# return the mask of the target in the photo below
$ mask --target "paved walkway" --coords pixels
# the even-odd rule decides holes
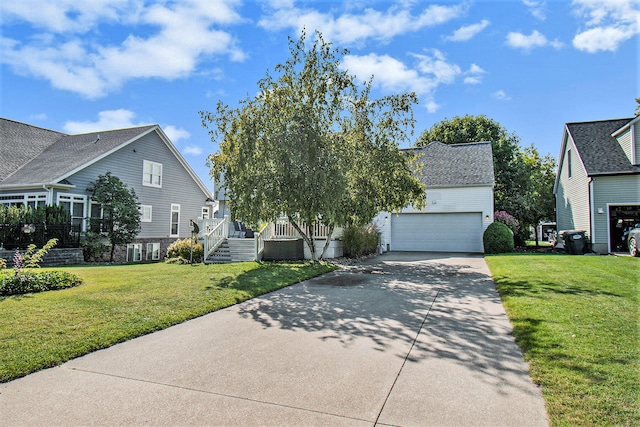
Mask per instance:
[[[440,426],[546,426],[547,420],[543,400],[527,374],[527,367],[510,333],[510,326],[482,257],[445,254],[389,253],[355,267],[317,278],[74,360],[56,368],[42,371],[0,386],[0,422],[1,426],[26,425],[168,425],[371,426],[375,425]]]

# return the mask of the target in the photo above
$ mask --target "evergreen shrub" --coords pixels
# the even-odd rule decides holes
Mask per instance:
[[[488,226],[483,235],[484,250],[486,254],[490,254],[509,253],[514,251],[514,236],[512,231],[504,224],[500,222],[493,222]]]

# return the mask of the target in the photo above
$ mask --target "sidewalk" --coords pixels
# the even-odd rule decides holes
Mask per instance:
[[[547,426],[545,409],[539,390],[532,384],[521,355],[510,334],[510,327],[482,256],[392,253],[374,258],[363,265],[326,275],[89,355],[0,386],[0,417],[2,426],[29,425],[323,425],[342,426],[403,425]]]

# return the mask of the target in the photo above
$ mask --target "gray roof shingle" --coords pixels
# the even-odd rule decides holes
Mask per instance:
[[[0,118],[0,183],[6,178],[58,140],[65,134],[53,131],[6,119]]]
[[[420,168],[417,176],[426,187],[452,187],[461,186],[494,185],[495,181],[493,164],[492,147],[490,142],[485,142],[454,144],[449,145],[435,141],[425,146],[411,149],[417,156],[417,163]]]
[[[575,145],[579,155],[584,165],[588,175],[608,174],[617,173],[640,173],[640,167],[632,165],[624,153],[620,145],[615,138],[610,135],[623,127],[633,119],[627,118],[621,119],[599,121],[567,123],[566,127]]]
[[[43,135],[51,139],[45,139],[39,142],[39,146],[45,146],[42,150],[29,159],[23,155],[19,160],[25,160],[22,165],[12,171],[0,180],[0,185],[24,185],[46,183],[55,183],[76,169],[98,158],[125,143],[149,131],[158,125],[148,125],[140,127],[75,135],[56,133],[57,138],[52,142],[53,136],[48,134]],[[28,137],[17,134],[18,141],[14,142],[10,140],[14,133],[3,135],[2,145],[13,145],[32,136],[36,141],[42,132],[29,134],[29,129],[24,128],[20,130],[26,130]],[[0,119],[3,124],[10,121]],[[28,128],[31,126],[19,124]],[[37,141],[32,145],[38,145]],[[8,127],[13,127],[10,123]]]

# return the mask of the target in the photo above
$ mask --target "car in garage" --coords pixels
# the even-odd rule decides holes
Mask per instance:
[[[640,224],[636,224],[636,227],[628,231],[627,236],[627,241],[629,252],[632,256],[636,257],[640,256],[639,245],[640,247]]]

